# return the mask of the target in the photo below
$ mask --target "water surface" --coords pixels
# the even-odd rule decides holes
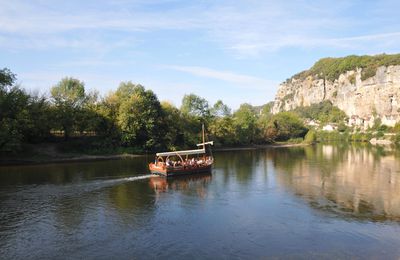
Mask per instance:
[[[398,259],[400,254],[400,154],[397,150],[378,147],[340,145],[329,145],[215,153],[215,166],[211,174],[166,179],[159,177],[135,177],[149,174],[146,166],[153,158],[148,157],[111,161],[0,168],[0,256],[5,259],[27,258],[40,259],[69,258],[100,259],[119,259],[167,257],[175,259],[200,258],[281,258],[328,259],[347,258]]]

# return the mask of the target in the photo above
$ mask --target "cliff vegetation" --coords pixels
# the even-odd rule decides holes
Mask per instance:
[[[373,56],[366,55],[360,56],[354,55],[338,58],[323,58],[318,61],[309,69],[301,72],[293,76],[291,79],[299,79],[301,80],[306,78],[309,76],[313,76],[320,79],[326,79],[332,81],[336,80],[342,74],[348,71],[356,70],[358,68],[362,69],[361,77],[362,81],[375,75],[377,68],[381,66],[400,65],[400,54],[381,54]]]

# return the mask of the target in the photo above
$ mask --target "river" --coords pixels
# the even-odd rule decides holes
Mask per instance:
[[[146,164],[154,158],[148,157],[109,161],[23,166],[0,167],[0,259],[94,259],[170,258],[174,259],[257,258],[335,259],[339,258],[398,259],[400,254],[400,151],[393,148],[372,147],[367,145],[329,144],[319,144],[314,146],[240,151],[215,152],[215,164],[211,174],[166,179],[149,175]]]

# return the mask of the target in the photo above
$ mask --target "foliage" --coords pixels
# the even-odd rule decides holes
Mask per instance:
[[[131,96],[122,96],[120,102],[117,120],[117,122],[122,132],[122,140],[125,145],[135,145],[148,150],[159,148],[163,142],[164,137],[162,134],[164,127],[164,116],[161,107],[161,105],[156,96],[151,90],[146,90],[142,85],[135,85],[129,82],[127,83],[123,83],[117,91],[117,97],[120,90],[122,92],[121,88]]]
[[[221,117],[230,116],[231,114],[231,109],[226,105],[221,101],[223,100],[218,100],[213,106],[210,111],[212,116],[217,117]]]
[[[304,79],[309,76],[315,76],[318,78],[326,79],[332,81],[338,79],[339,75],[344,73],[347,71],[355,70],[358,68],[362,68],[362,80],[364,80],[375,75],[377,68],[381,66],[400,65],[400,55],[398,54],[391,55],[385,54],[378,55],[372,56],[367,55],[361,56],[352,55],[340,58],[325,58],[321,59],[314,64],[310,69],[297,74],[291,77],[297,79]]]
[[[233,145],[238,143],[237,139],[236,138],[236,129],[234,123],[234,119],[230,116],[220,118],[216,118],[210,126],[209,131],[215,141],[217,145],[226,145],[228,146]]]
[[[338,131],[343,133],[344,132],[348,131],[349,129],[349,128],[343,121],[341,122],[340,122],[337,129]]]
[[[13,73],[7,68],[4,68],[0,70],[0,91],[5,91],[5,88],[13,86],[16,80],[16,75]]]
[[[258,131],[257,126],[257,118],[255,113],[251,105],[245,103],[240,106],[238,110],[234,114],[234,123],[236,130],[238,142],[241,144],[245,144],[256,143]]]
[[[304,139],[304,143],[312,144],[316,142],[317,141],[317,137],[315,131],[313,130],[309,130],[305,136]]]
[[[304,107],[298,107],[294,110],[300,117],[319,120],[322,124],[327,123],[339,123],[343,122],[346,118],[346,114],[341,110],[335,106],[329,101],[328,100],[319,103]]]
[[[52,100],[55,105],[56,115],[56,122],[58,123],[58,127],[64,131],[64,135],[65,139],[68,139],[72,132],[77,128],[78,124],[76,124],[77,120],[86,98],[85,92],[84,83],[76,79],[67,77],[62,79],[59,83],[51,88],[51,92]]]
[[[267,129],[267,133],[266,134],[268,139],[272,141],[276,140],[281,141],[287,140],[291,138],[297,138],[301,137],[303,138],[306,134],[308,130],[304,125],[300,117],[296,114],[292,112],[281,112],[274,115],[269,122]]]
[[[208,101],[194,94],[190,94],[188,95],[184,95],[182,102],[181,110],[184,114],[197,117],[203,119],[203,120],[207,118],[210,114],[209,104]]]
[[[400,133],[400,123],[396,123],[394,127],[393,128],[393,132],[396,133]]]
[[[249,145],[259,143],[290,140],[294,142],[301,142],[307,130],[296,114],[290,113],[270,114],[272,103],[256,107],[244,103],[233,113],[229,107],[219,100],[210,108],[207,100],[194,94],[184,95],[180,109],[167,102],[160,102],[154,93],[140,85],[129,82],[122,82],[116,91],[110,93],[104,97],[99,97],[97,92],[86,93],[84,83],[74,78],[64,78],[51,88],[51,98],[28,93],[15,84],[16,76],[7,69],[2,69],[0,75],[0,152],[19,152],[25,143],[52,142],[63,142],[59,147],[64,151],[92,153],[102,153],[134,151],[138,152],[166,149],[173,150],[194,147],[199,141],[202,124],[205,123],[207,132],[218,145],[228,146],[235,145]]]
[[[316,133],[316,137],[318,142],[322,142],[341,141],[346,141],[349,139],[349,135],[348,132],[341,133],[341,132],[334,131],[330,132],[326,131],[319,131],[317,132]]]

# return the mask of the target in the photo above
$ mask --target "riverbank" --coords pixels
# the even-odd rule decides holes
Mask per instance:
[[[100,154],[91,154],[80,152],[66,152],[59,148],[60,144],[46,143],[44,144],[30,145],[26,145],[23,151],[17,154],[4,154],[0,155],[0,166],[23,165],[47,164],[58,163],[81,162],[93,161],[108,160],[114,160],[144,156],[146,154],[132,153],[128,153],[124,152],[122,153]]]
[[[232,151],[249,150],[253,150],[269,148],[276,148],[295,147],[299,147],[312,145],[309,143],[274,143],[274,144],[254,145],[249,146],[233,147],[222,147],[213,149],[213,151]]]
[[[42,145],[27,146],[27,149],[23,152],[19,154],[9,154],[0,156],[0,166],[25,165],[47,164],[77,162],[99,161],[108,160],[116,160],[144,156],[147,154],[140,153],[100,154],[92,155],[92,154],[60,152],[55,144],[40,144]],[[255,145],[232,147],[221,147],[213,149],[215,151],[229,151],[252,150],[271,148],[297,147],[311,145],[304,143],[274,143],[276,144]]]

